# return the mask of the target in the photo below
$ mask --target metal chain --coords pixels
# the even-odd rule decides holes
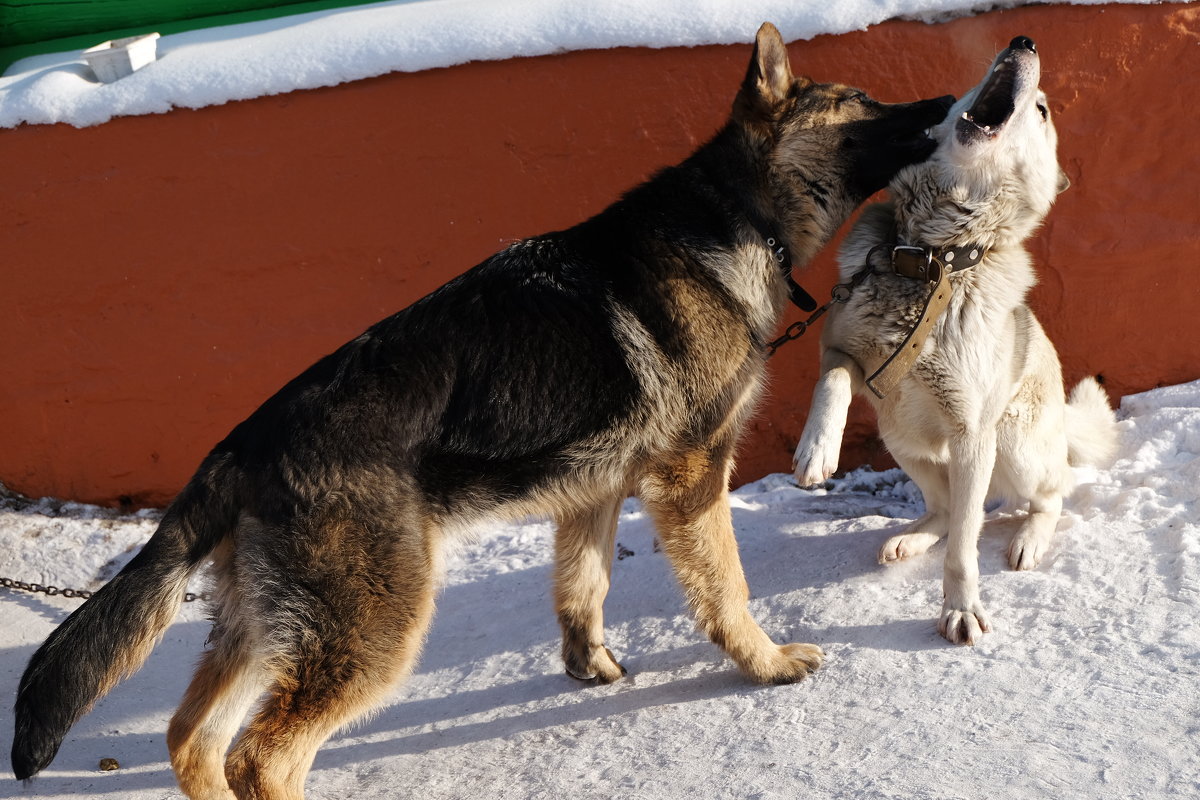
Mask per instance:
[[[848,282],[835,285],[831,291],[831,300],[815,310],[806,320],[795,322],[788,326],[783,335],[764,346],[767,359],[773,356],[778,349],[788,342],[799,338],[807,332],[808,328],[829,310],[833,305],[848,302],[852,292],[866,277],[871,271],[869,266],[856,273]]]
[[[85,600],[92,597],[93,592],[88,590],[65,588],[61,589],[52,585],[46,586],[36,583],[28,583],[0,576],[0,587],[34,593],[43,593],[49,596],[61,595],[70,598],[80,598]],[[207,592],[202,593],[184,592],[184,602],[193,602],[199,600],[209,601],[212,596]]]

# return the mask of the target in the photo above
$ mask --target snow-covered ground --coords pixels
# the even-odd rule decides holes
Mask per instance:
[[[652,528],[634,500],[626,505],[617,537],[626,555],[615,563],[607,612],[608,642],[631,674],[608,688],[583,686],[563,674],[549,592],[552,532],[545,522],[497,525],[482,532],[480,543],[453,557],[426,654],[418,671],[374,719],[331,740],[319,754],[308,782],[310,798],[689,798],[1054,798],[1192,798],[1200,795],[1200,391],[1199,381],[1124,398],[1121,411],[1122,451],[1111,470],[1083,472],[1051,551],[1037,571],[1017,573],[1007,569],[1003,549],[1017,519],[993,513],[980,544],[983,593],[995,627],[974,649],[948,645],[934,630],[940,602],[940,548],[909,563],[884,568],[874,562],[878,545],[920,512],[919,494],[900,472],[857,471],[819,491],[801,491],[788,476],[772,475],[734,493],[734,513],[757,620],[778,640],[817,641],[829,656],[823,669],[802,684],[765,688],[748,684],[725,657],[695,630],[663,556],[654,552]],[[166,758],[165,728],[207,634],[203,607],[190,603],[143,670],[112,693],[70,733],[55,763],[29,787],[0,780],[0,797],[107,797],[148,800],[178,796]],[[43,501],[26,508],[0,507],[0,576],[60,586],[94,587],[118,568],[153,530],[155,514],[126,517],[91,507]],[[0,680],[7,709],[28,655],[78,601],[0,590]],[[0,749],[7,751],[13,721],[0,716]],[[120,770],[101,774],[96,765],[106,756],[119,760]]]
[[[667,47],[751,42],[762,20],[774,21],[788,41],[859,30],[895,17],[937,22],[981,10],[1025,5],[1025,0],[719,0],[652,2],[642,0],[396,0],[388,2],[168,35],[158,41],[159,60],[113,84],[100,84],[78,51],[30,57],[11,66],[0,79],[0,127],[61,122],[82,127],[102,123],[115,116],[160,113],[178,107],[197,108],[242,99],[333,85],[396,71],[414,71],[484,60],[623,46]],[[1106,0],[1069,0],[1080,5],[1100,4]]]

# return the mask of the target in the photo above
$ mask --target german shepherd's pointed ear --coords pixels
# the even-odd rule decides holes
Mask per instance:
[[[735,102],[735,112],[747,119],[774,120],[778,115],[779,110],[790,95],[796,79],[792,72],[786,47],[781,34],[771,22],[764,22],[758,31],[755,44],[746,75]],[[811,82],[806,78],[800,78],[799,82],[805,84]]]

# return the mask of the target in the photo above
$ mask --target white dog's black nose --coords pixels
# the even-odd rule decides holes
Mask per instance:
[[[1036,53],[1036,46],[1031,38],[1024,36],[1018,36],[1011,41],[1009,47],[1011,49],[1025,49]]]

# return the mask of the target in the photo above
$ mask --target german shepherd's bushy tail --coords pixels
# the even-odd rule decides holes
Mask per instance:
[[[167,510],[154,535],[122,571],[66,619],[34,654],[22,677],[16,701],[12,765],[16,778],[24,780],[36,774],[52,761],[69,729],[95,702],[121,680],[138,671],[178,611],[190,576],[236,524],[238,511],[228,487],[230,467],[216,454],[208,457],[195,476]]]

